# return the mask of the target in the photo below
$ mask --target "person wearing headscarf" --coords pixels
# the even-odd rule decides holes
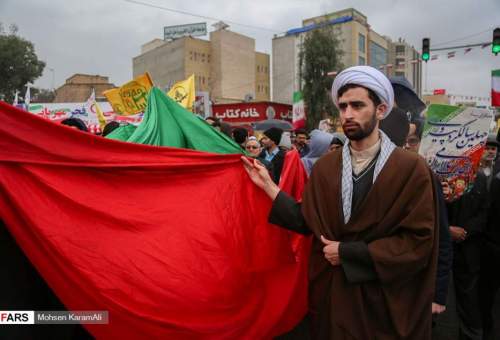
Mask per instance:
[[[331,135],[333,136],[332,140],[330,144],[329,151],[331,152],[343,147],[345,143],[346,138],[345,135],[335,132]]]
[[[280,142],[278,145],[279,148],[285,150],[283,151],[287,151],[291,150],[293,146],[292,145],[291,136],[289,131],[284,131],[281,136]]]
[[[394,99],[393,89],[386,76],[374,68],[367,66],[355,66],[338,73],[332,87],[332,99],[339,109],[341,123],[347,139],[342,149],[327,153],[316,162],[304,192],[302,203],[298,203],[275,185],[263,166],[242,157],[248,175],[273,201],[269,222],[299,233],[313,235],[312,249],[309,261],[309,312],[313,339],[430,339],[432,322],[431,307],[433,296],[437,258],[437,246],[436,207],[431,173],[424,160],[417,155],[396,147],[379,128],[379,122],[391,112]]]
[[[306,171],[309,176],[313,166],[319,158],[328,152],[330,146],[333,139],[333,135],[319,130],[313,130],[310,134],[309,152],[301,159],[303,163]]]

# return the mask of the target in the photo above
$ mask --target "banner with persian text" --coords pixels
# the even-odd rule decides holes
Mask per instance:
[[[85,102],[80,103],[47,103],[29,104],[29,112],[43,118],[58,122],[68,118],[81,118],[87,125],[91,124],[90,119],[96,114],[94,105],[89,105]],[[143,113],[128,116],[116,115],[109,102],[100,102],[98,103],[107,122],[114,121],[112,120],[127,122],[133,124],[139,124],[142,120]]]
[[[429,106],[426,116],[426,122],[422,137],[422,141],[419,152],[426,160],[429,165],[442,182],[447,182],[451,190],[449,201],[456,200],[465,193],[472,189],[475,177],[484,148],[493,116],[489,110],[470,107],[462,107],[434,104]]]

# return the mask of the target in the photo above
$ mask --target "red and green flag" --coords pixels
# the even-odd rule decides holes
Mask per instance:
[[[498,69],[492,71],[492,81],[491,100],[491,106],[500,107],[500,69]]]
[[[137,128],[129,128],[120,139],[135,142],[126,143],[89,134],[38,117],[0,101],[0,191],[0,218],[19,247],[68,310],[100,310],[109,312],[109,324],[84,324],[91,336],[100,339],[270,339],[291,329],[302,319],[307,309],[307,272],[310,238],[270,225],[267,220],[272,202],[249,178],[242,165],[240,147],[154,88],[150,93],[144,122]],[[289,152],[285,163],[280,184],[283,190],[300,199],[306,177],[297,152]],[[3,291],[4,296],[15,292]],[[8,275],[2,281],[12,280]]]

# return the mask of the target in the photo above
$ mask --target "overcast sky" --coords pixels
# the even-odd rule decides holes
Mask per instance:
[[[13,23],[19,26],[19,34],[34,43],[39,58],[47,63],[44,75],[34,83],[37,87],[52,88],[52,78],[55,73],[55,87],[62,85],[66,79],[75,73],[99,74],[109,76],[111,82],[118,86],[132,78],[132,58],[138,55],[142,44],[156,38],[162,38],[164,26],[207,21],[209,32],[214,21],[131,3],[124,0],[52,0],[48,1],[26,0],[0,0],[0,21],[6,26]],[[500,0],[376,0],[335,0],[254,0],[250,1],[222,0],[201,1],[197,0],[136,0],[154,5],[252,26],[270,29],[262,30],[231,24],[231,30],[255,38],[257,50],[271,54],[271,42],[274,32],[283,32],[291,28],[300,27],[303,19],[351,7],[365,14],[373,30],[394,40],[401,37],[420,50],[422,37],[431,37],[431,48],[439,44],[451,42],[440,47],[492,41],[492,27],[500,27]],[[456,58],[446,59],[446,52],[440,52],[439,60],[428,63],[427,89],[444,88],[450,93],[465,95],[489,96],[491,83],[491,69],[500,69],[500,55],[496,57],[491,54],[491,46],[482,50],[477,48],[465,55],[463,50],[457,50]],[[424,71],[423,85],[426,84]]]

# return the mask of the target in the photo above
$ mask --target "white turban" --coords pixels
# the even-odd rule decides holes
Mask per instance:
[[[338,90],[346,84],[354,84],[362,86],[371,90],[378,96],[380,100],[388,106],[387,110],[384,114],[384,119],[390,113],[393,107],[394,99],[394,93],[393,88],[388,78],[380,71],[370,66],[354,66],[344,70],[337,75],[332,86],[332,100],[338,108]]]

